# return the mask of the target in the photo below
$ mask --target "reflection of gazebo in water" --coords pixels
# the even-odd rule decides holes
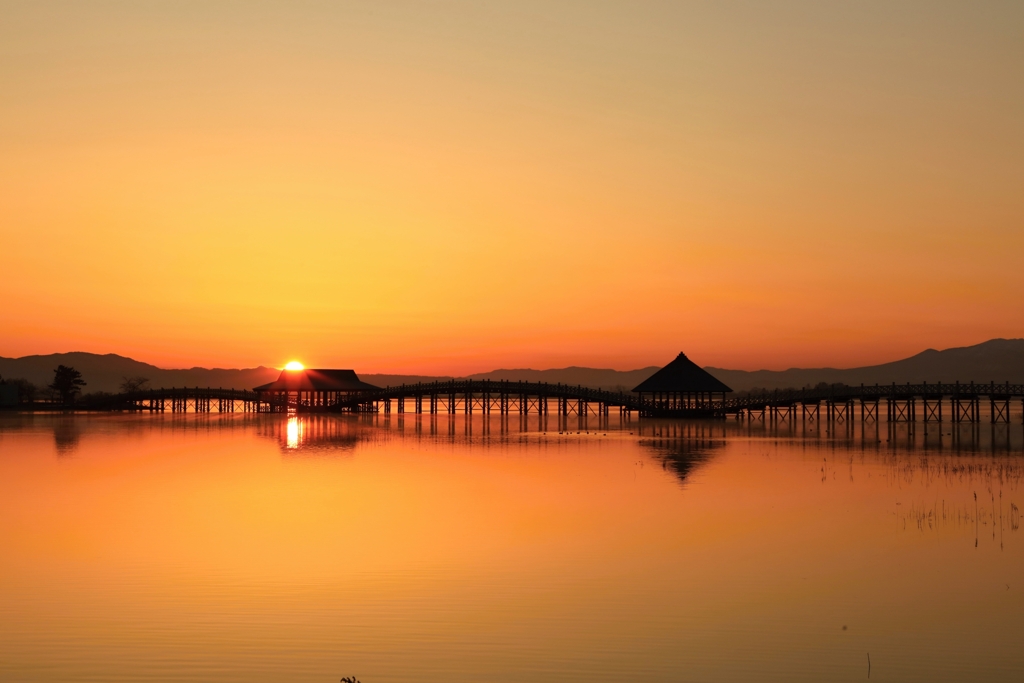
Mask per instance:
[[[674,360],[632,390],[640,396],[642,404],[640,414],[644,417],[724,417],[724,402],[727,394],[733,390],[680,353]]]
[[[715,451],[725,446],[724,439],[719,441],[698,439],[694,440],[685,438],[676,440],[668,439],[641,440],[641,445],[650,449],[654,458],[659,462],[664,470],[673,472],[681,484],[685,484],[690,476],[695,471],[707,464],[714,457]]]
[[[662,466],[664,470],[673,472],[681,483],[685,483],[690,475],[713,458],[717,450],[723,448],[726,444],[730,426],[728,422],[683,422],[675,420],[641,421],[634,428],[641,446],[651,450],[652,455]]]
[[[291,408],[300,411],[328,411],[356,394],[379,388],[360,380],[354,371],[349,369],[305,369],[301,370],[283,370],[276,381],[253,388],[262,400],[270,402],[271,412],[285,412]]]

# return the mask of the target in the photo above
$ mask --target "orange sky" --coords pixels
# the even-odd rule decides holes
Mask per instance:
[[[41,3],[5,4],[0,23],[0,356],[76,350],[119,353],[161,365],[281,366],[289,358],[374,372],[458,373],[504,367],[587,365],[625,369],[663,363],[681,349],[702,364],[748,368],[879,363],[919,351],[1024,335],[1024,228],[1024,6],[1017,2],[963,5],[869,2],[840,7],[812,2],[711,4],[502,2],[382,3]]]

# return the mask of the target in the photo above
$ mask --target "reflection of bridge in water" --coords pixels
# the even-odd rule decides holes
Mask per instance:
[[[360,446],[379,446],[403,440],[418,440],[485,448],[517,445],[531,447],[544,442],[537,439],[557,439],[563,445],[578,443],[581,438],[594,445],[619,441],[603,437],[627,435],[667,471],[683,482],[694,472],[712,459],[716,451],[726,446],[727,433],[735,431],[735,426],[719,422],[689,422],[669,421],[626,424],[624,428],[608,429],[605,420],[592,419],[585,426],[590,430],[548,431],[560,421],[535,415],[531,418],[476,414],[471,416],[455,415],[395,415],[379,414],[341,415],[295,413],[285,416],[266,416],[255,425],[259,434],[276,442],[285,454],[351,454]]]
[[[798,443],[802,447],[852,451],[986,454],[1024,453],[1024,428],[1018,424],[995,423],[923,424],[855,420],[850,422],[819,423],[814,422],[650,419],[638,420],[620,416],[584,415],[567,419],[556,416],[477,413],[466,414],[367,413],[351,415],[315,413],[294,413],[263,423],[265,435],[274,437],[284,446],[298,447],[328,445],[332,442],[348,446],[361,439],[434,438],[451,440],[482,439],[489,443],[535,435],[629,435],[652,447],[685,443],[687,450],[713,450],[734,439]]]

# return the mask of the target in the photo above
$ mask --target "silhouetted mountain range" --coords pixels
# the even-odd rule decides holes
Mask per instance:
[[[84,394],[99,391],[118,392],[124,377],[142,376],[150,380],[150,388],[167,387],[200,387],[251,388],[277,379],[280,369],[262,367],[247,369],[192,368],[188,369],[166,369],[115,354],[96,354],[81,352],[29,356],[13,359],[0,357],[0,376],[6,379],[20,378],[27,379],[38,387],[44,387],[53,381],[54,369],[59,364],[72,366],[81,372],[87,384],[83,389]]]
[[[741,371],[707,367],[706,370],[738,392],[758,388],[800,388],[824,382],[829,384],[842,383],[847,385],[934,382],[972,382],[981,383],[998,382],[1024,383],[1024,339],[994,339],[972,346],[946,349],[941,351],[930,349],[905,359],[879,365],[847,369],[822,368],[812,369],[790,369],[782,371]]]
[[[999,382],[1024,383],[1024,339],[995,339],[977,345],[940,351],[929,349],[909,358],[875,366],[846,369],[831,368],[745,371],[707,367],[706,370],[738,392],[758,388],[769,389],[812,386],[822,382],[853,385],[917,382]],[[118,355],[76,352],[0,359],[0,378],[24,378],[42,388],[52,381],[54,368],[59,364],[70,365],[81,371],[87,385],[84,391],[118,391],[124,377],[142,376],[149,379],[151,387],[193,386],[249,389],[276,379],[280,371],[274,368],[226,369],[213,368],[165,369]],[[469,375],[473,379],[549,382],[628,391],[660,369],[654,366],[628,371],[574,367],[547,370],[503,369]],[[359,377],[367,382],[379,386],[450,380],[450,376],[366,374]]]

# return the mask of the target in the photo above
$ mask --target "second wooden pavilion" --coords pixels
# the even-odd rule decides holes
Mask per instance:
[[[724,417],[726,394],[731,393],[732,389],[688,359],[684,353],[680,353],[674,360],[632,390],[639,395],[641,402],[641,417]]]

